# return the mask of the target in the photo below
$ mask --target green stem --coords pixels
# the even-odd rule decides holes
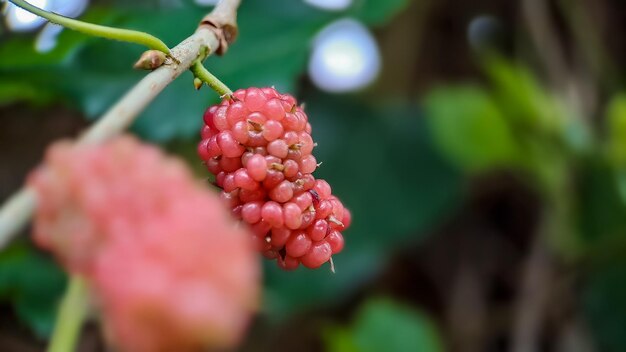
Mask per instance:
[[[204,82],[221,96],[227,96],[232,95],[232,91],[222,82],[205,68],[200,60],[196,60],[192,65],[190,69],[195,76]]]
[[[17,6],[22,8],[27,11],[44,18],[53,23],[61,25],[65,27],[88,35],[134,43],[146,46],[152,49],[161,51],[170,55],[170,49],[159,39],[147,33],[138,31],[110,27],[88,23],[59,15],[55,13],[49,12],[34,6],[23,0],[8,0]]]
[[[69,352],[74,351],[76,343],[88,309],[88,303],[87,288],[83,279],[79,276],[73,275],[70,280],[68,287],[60,306],[55,325],[54,332],[47,351],[50,352]]]

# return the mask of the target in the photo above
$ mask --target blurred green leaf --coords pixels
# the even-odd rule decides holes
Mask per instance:
[[[3,87],[15,86],[15,89],[0,89],[0,103],[8,103],[17,100],[47,102],[52,97],[61,98],[80,109],[91,118],[97,118],[145,73],[131,71],[132,64],[144,49],[134,45],[87,37],[79,33],[64,31],[59,39],[59,46],[46,55],[34,52],[32,36],[21,36],[0,44],[0,73],[3,77]],[[240,34],[225,58],[211,57],[206,63],[209,69],[232,88],[255,86],[274,86],[283,91],[294,91],[298,79],[305,69],[311,39],[323,26],[345,14],[318,10],[300,1],[263,0],[243,2],[238,13]],[[135,130],[148,139],[159,141],[196,136],[204,109],[217,100],[217,96],[207,89],[198,93],[192,88],[192,75],[186,74],[167,88],[163,94],[148,108],[135,125]],[[157,36],[172,47],[194,31],[199,20],[210,9],[193,5],[163,7],[146,0],[139,9],[138,3],[129,9],[93,7],[81,19],[97,23],[145,31]],[[406,4],[407,0],[381,1],[357,1],[348,13],[370,24],[381,24],[388,20]]]
[[[555,110],[554,104],[529,71],[523,67],[496,56],[486,57],[483,67],[492,80],[494,97],[505,111],[507,118],[511,119],[518,128],[541,133],[552,132],[560,126],[562,117]]]
[[[608,148],[609,156],[616,166],[624,168],[626,165],[626,94],[622,93],[613,97],[609,102],[606,113],[608,138]]]
[[[594,146],[591,132],[586,123],[576,110],[568,106],[559,98],[544,88],[531,72],[524,66],[495,55],[483,56],[483,68],[491,80],[490,95],[502,114],[521,151],[517,166],[520,166],[534,176],[533,182],[537,184],[541,190],[547,193],[548,198],[555,196],[566,181],[570,163],[577,157],[584,158],[590,156]]]
[[[326,335],[327,349],[332,352],[346,351],[365,352],[376,352],[380,351],[399,352],[419,351],[428,352],[439,352],[444,350],[438,333],[435,326],[427,316],[412,309],[387,299],[372,299],[364,304],[358,312],[353,324],[349,329],[339,328],[330,329]]]
[[[59,66],[65,66],[71,64],[72,58],[82,47],[90,42],[95,42],[104,39],[96,39],[71,30],[64,30],[60,35],[54,49],[46,53],[40,53],[35,50],[35,38],[32,33],[16,34],[8,39],[2,41],[0,48],[0,70],[34,69],[39,70],[44,68],[53,69]],[[114,25],[120,13],[97,8],[93,8],[87,12],[84,16],[81,16],[81,20],[94,23]]]
[[[63,272],[49,259],[25,244],[16,244],[0,252],[0,298],[12,303],[18,317],[32,328],[37,335],[44,337],[51,333],[56,313],[57,303],[63,293],[66,282],[66,278]]]
[[[282,91],[293,91],[297,80],[306,67],[307,54],[312,36],[333,17],[329,14],[313,10],[301,2],[284,2],[277,0],[270,1],[249,1],[243,2],[238,14],[238,19],[240,34],[225,57],[210,57],[205,64],[213,73],[234,90],[251,86],[273,86]],[[146,138],[162,141],[177,137],[187,138],[196,137],[201,124],[203,111],[218,99],[217,95],[207,88],[197,93],[192,87],[192,75],[187,73],[167,88],[161,97],[151,104],[142,117],[136,122],[136,130]],[[180,23],[189,23],[191,28],[176,28],[180,40],[193,31],[197,20],[189,21],[190,18],[200,18],[207,8],[194,9],[186,8],[174,13],[161,14],[162,19],[156,22],[146,16],[135,20],[149,22],[155,26],[150,32],[158,34],[164,22],[176,26]]]
[[[385,23],[392,19],[392,18],[409,4],[409,0],[356,0],[348,12],[348,15],[352,16],[370,25],[380,25]]]
[[[490,96],[484,91],[476,87],[467,86],[443,88],[435,90],[428,95],[425,102],[429,125],[436,140],[441,149],[445,153],[456,163],[462,167],[472,171],[476,171],[510,165],[518,160],[520,151],[513,134],[504,116]]]
[[[583,293],[582,298],[584,310],[588,321],[588,324],[594,336],[594,341],[598,348],[598,351],[611,352],[625,351],[626,347],[626,334],[624,334],[624,328],[626,325],[626,293],[626,262],[623,257],[620,262],[614,262],[590,273],[589,279]]]
[[[46,90],[40,90],[27,83],[19,82],[10,82],[2,81],[0,84],[0,105],[7,104],[17,101],[28,100],[34,105],[38,105],[38,106],[51,103],[54,101],[54,93]]]
[[[331,352],[360,352],[354,341],[351,334],[351,331],[347,328],[336,326],[326,329],[323,333],[324,340],[326,347],[326,351]]]
[[[606,115],[607,123],[607,131],[608,137],[607,148],[608,156],[612,163],[615,171],[615,180],[617,184],[622,203],[626,204],[626,94],[622,93],[613,97],[608,104]]]
[[[396,102],[367,104],[345,96],[339,97],[313,93],[300,100],[306,102],[308,116],[313,126],[313,136],[318,144],[315,153],[317,160],[323,164],[316,171],[316,177],[326,179],[333,186],[333,191],[353,213],[352,227],[345,232],[346,246],[343,252],[334,258],[337,273],[333,275],[327,266],[317,270],[301,269],[296,274],[283,272],[272,263],[267,271],[267,311],[277,315],[293,309],[310,307],[325,302],[334,302],[348,296],[381,269],[394,248],[422,239],[433,225],[457,204],[461,191],[461,184],[458,172],[443,160],[435,150],[417,106]]]
[[[591,146],[591,135],[581,116],[577,115],[575,109],[568,109],[561,101],[544,89],[529,70],[523,66],[506,60],[498,56],[485,56],[482,67],[491,79],[492,85],[492,96],[515,131],[526,139],[534,139],[546,143],[560,144],[577,154],[587,152]]]
[[[620,239],[626,243],[626,203],[622,202],[611,166],[602,158],[587,161],[580,170],[579,185],[579,206],[578,216],[581,233],[588,245],[601,245],[600,242],[608,240],[612,241]]]
[[[59,46],[49,54],[38,54],[33,50],[32,38],[20,37],[0,45],[0,53],[7,58],[0,61],[0,71],[5,85],[15,85],[22,89],[0,90],[0,100],[6,103],[20,99],[32,100],[42,96],[55,95],[78,107],[90,117],[98,117],[146,73],[132,71],[132,64],[144,49],[135,45],[86,37],[66,30],[59,39]],[[282,90],[293,90],[297,79],[304,70],[311,37],[337,15],[314,10],[303,2],[266,1],[244,2],[239,12],[240,34],[238,40],[230,49],[227,58],[211,58],[207,63],[211,70],[233,88],[252,86],[275,86]],[[162,142],[177,137],[195,137],[200,126],[204,109],[219,97],[208,89],[198,92],[193,89],[191,75],[187,73],[167,88],[163,94],[148,108],[135,125],[137,131],[145,137]],[[199,20],[209,10],[196,5],[164,9],[144,8],[140,10],[135,9],[91,8],[85,18],[98,23],[141,30],[154,34],[172,46],[194,32]]]

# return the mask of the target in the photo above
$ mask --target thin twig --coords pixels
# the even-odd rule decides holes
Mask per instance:
[[[173,56],[179,60],[180,64],[163,65],[145,77],[139,82],[124,96],[97,122],[78,139],[80,144],[95,144],[100,143],[125,130],[134,120],[156,97],[161,91],[181,74],[187,70],[196,59],[201,47],[217,48],[219,42],[211,29],[206,27],[200,27],[198,31],[177,46],[172,51]]]
[[[190,67],[205,47],[209,47],[209,54],[224,52],[228,43],[233,41],[236,30],[236,10],[240,4],[240,0],[222,0],[209,15],[204,18],[195,33],[172,49],[172,56],[179,62],[164,65],[147,75],[129,91],[77,140],[79,144],[99,144],[123,132],[158,94],[169,84]],[[32,216],[36,206],[36,194],[32,189],[25,187],[8,199],[0,209],[0,248],[4,248],[11,238],[24,228]]]
[[[158,38],[146,33],[138,31],[123,29],[88,23],[43,10],[23,0],[8,0],[15,5],[46,19],[51,22],[62,26],[88,35],[117,40],[130,42],[144,45],[152,49],[161,51],[170,55],[170,48]]]

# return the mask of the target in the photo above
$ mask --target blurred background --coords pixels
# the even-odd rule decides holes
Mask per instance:
[[[618,0],[471,0],[244,0],[239,13],[240,36],[224,57],[210,57],[205,65],[233,89],[251,86],[273,86],[305,102],[317,144],[316,158],[324,163],[315,174],[330,181],[334,191],[353,212],[353,226],[345,233],[346,249],[334,258],[336,275],[327,267],[286,273],[265,262],[264,300],[240,351],[626,351],[626,42],[626,2]],[[10,6],[4,11],[0,36],[0,202],[17,190],[52,140],[76,136],[146,73],[130,70],[143,49],[132,45],[91,38],[59,28]],[[52,259],[29,244],[27,233],[0,254],[0,351],[43,351],[66,278]],[[155,34],[172,47],[190,34],[215,0],[31,0],[34,5],[87,21],[141,30]],[[131,129],[139,136],[185,158],[202,179],[208,176],[195,154],[204,109],[219,99],[209,88],[195,92],[189,72],[168,87]],[[80,351],[105,351],[97,325],[90,323],[81,341]]]

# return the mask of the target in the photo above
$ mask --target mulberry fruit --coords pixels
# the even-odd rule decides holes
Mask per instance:
[[[34,227],[35,241],[43,247],[52,250],[70,271],[83,275],[89,283],[102,314],[106,335],[120,351],[193,351],[209,347],[218,349],[231,347],[239,340],[256,305],[259,292],[259,266],[248,232],[232,220],[216,194],[198,184],[181,161],[164,156],[157,148],[143,145],[131,137],[121,137],[102,146],[79,146],[64,142],[53,145],[47,153],[45,165],[30,176],[29,182],[37,191],[39,205]]]
[[[350,226],[351,214],[332,193],[330,185],[324,180],[316,180],[312,174],[318,166],[316,158],[312,154],[315,144],[311,136],[311,126],[305,113],[292,96],[278,93],[274,88],[253,88],[238,90],[219,104],[208,108],[204,115],[204,125],[201,131],[201,141],[198,146],[198,154],[214,177],[216,185],[222,189],[222,198],[232,210],[233,214],[251,227],[257,248],[265,257],[277,260],[279,266],[288,270],[297,268],[301,264],[309,268],[318,268],[343,249],[344,241],[340,232]]]

